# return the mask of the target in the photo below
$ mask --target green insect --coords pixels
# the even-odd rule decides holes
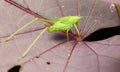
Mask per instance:
[[[66,30],[70,30],[73,26],[77,24],[80,19],[80,17],[78,16],[64,16],[66,17],[59,18],[56,20],[52,21],[52,24],[54,24],[46,29],[50,32],[57,31]],[[49,21],[49,20],[48,19],[48,21]],[[51,20],[50,19],[50,21],[51,21]]]
[[[38,20],[43,20],[41,21],[52,23],[52,25],[48,27],[47,27],[44,29],[43,30],[35,39],[34,41],[33,39],[33,41],[27,49],[22,55],[19,59],[20,60],[25,57],[32,47],[41,36],[46,30],[49,32],[59,31],[63,31],[61,30],[66,31],[67,35],[67,41],[68,39],[68,34],[69,30],[73,27],[75,27],[75,28],[79,37],[80,33],[76,25],[77,25],[79,21],[81,18],[80,16],[63,16],[65,17],[58,18],[54,20],[47,20],[40,18],[36,18],[33,20],[26,24],[15,32],[5,39],[3,40],[1,40],[1,42],[5,42],[9,40],[19,32],[21,31],[32,24],[34,22]]]

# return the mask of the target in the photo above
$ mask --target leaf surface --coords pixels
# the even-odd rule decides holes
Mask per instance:
[[[23,68],[21,72],[119,72],[120,70],[120,37],[119,35],[103,40],[96,42],[79,42],[76,46],[74,41],[70,41],[70,46],[69,48],[68,43],[65,43],[58,45],[57,44],[61,43],[66,40],[66,34],[65,34],[61,32],[56,32],[50,33],[46,32],[37,42],[33,47],[28,54],[22,61],[18,62],[17,60],[26,49],[39,33],[44,26],[41,21],[36,21],[34,24],[22,31],[8,42],[0,43],[0,72],[6,72],[12,67],[17,64],[21,64]],[[82,18],[78,25],[79,29],[82,29],[83,32],[81,34],[83,38],[87,37],[89,35],[93,32],[99,29],[107,27],[119,26],[119,18],[117,15],[116,9],[115,8],[111,9],[110,6],[111,6],[109,3],[105,3],[99,0],[96,0],[96,4],[95,0],[81,0],[78,2],[79,4],[79,9],[76,8],[77,5],[77,0],[25,0],[26,2],[22,0],[15,0],[13,1],[25,7],[29,7],[31,10],[48,19],[54,19],[54,17],[61,17],[65,15],[77,15],[79,12],[76,12],[80,10],[80,14],[82,16],[89,16],[89,19],[84,18],[83,20]],[[21,27],[25,24],[34,19],[34,16],[23,11],[12,5],[8,3],[3,0],[1,0],[0,3],[0,35],[1,39],[2,39],[11,34]],[[59,39],[59,35],[63,35],[64,36],[62,39],[58,40]],[[73,53],[72,51],[71,58],[70,55],[72,49],[73,51],[73,45],[74,46],[75,46]],[[49,49],[54,46],[57,45],[56,47],[51,50]],[[59,5],[62,5],[62,10],[61,10]],[[42,54],[39,58],[38,55],[42,53]],[[92,13],[89,12],[92,10]],[[96,6],[94,6],[94,2]],[[47,52],[43,51],[47,50]],[[66,63],[67,61],[67,65],[66,67]]]

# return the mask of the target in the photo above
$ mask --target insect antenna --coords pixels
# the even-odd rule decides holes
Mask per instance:
[[[80,7],[79,9],[80,5],[79,3],[81,2],[78,0],[76,0],[76,8],[77,12],[76,10],[77,13],[76,14],[81,18],[82,18],[84,17],[80,15]],[[74,27],[78,35],[78,41],[80,41],[80,32],[78,26],[79,25],[74,24]]]

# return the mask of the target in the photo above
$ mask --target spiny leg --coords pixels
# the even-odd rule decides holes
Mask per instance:
[[[9,40],[18,33],[29,26],[34,22],[39,19],[37,18],[34,19],[23,26],[15,32],[5,39],[0,41],[1,42],[5,42]]]
[[[18,61],[22,60],[27,54],[33,46],[38,40],[41,36],[42,34],[43,36],[43,34],[47,29],[49,27],[47,27],[44,29],[43,30],[33,41],[29,46],[26,51],[22,54],[22,56],[18,58]]]

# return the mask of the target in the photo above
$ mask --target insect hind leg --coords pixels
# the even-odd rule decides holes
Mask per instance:
[[[33,46],[43,34],[47,29],[49,27],[47,27],[44,29],[43,30],[33,41],[29,46],[26,51],[22,54],[22,56],[18,58],[18,61],[22,60],[27,54]]]
[[[7,42],[9,40],[21,31],[28,27],[29,26],[34,22],[39,19],[37,18],[34,19],[26,24],[20,28],[15,32],[8,37],[2,40],[0,40],[0,42]]]

